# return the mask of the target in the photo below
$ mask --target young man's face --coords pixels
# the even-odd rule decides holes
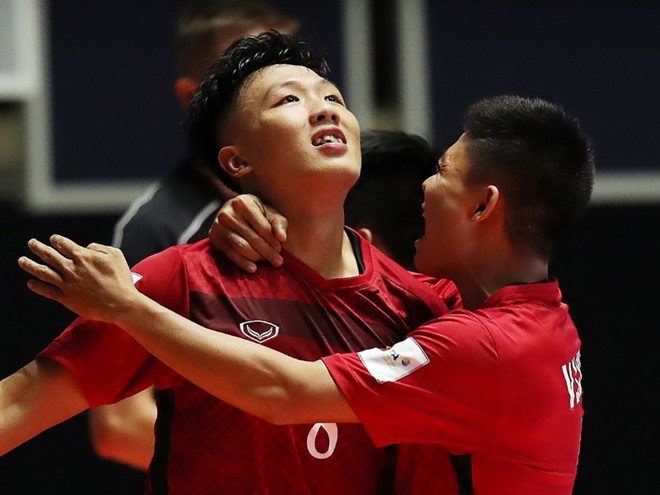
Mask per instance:
[[[293,65],[272,65],[249,76],[239,94],[231,123],[236,125],[231,140],[237,145],[240,155],[254,170],[254,178],[248,177],[251,186],[262,190],[252,191],[263,194],[277,190],[278,186],[284,185],[290,193],[297,192],[304,195],[311,186],[318,188],[339,188],[344,196],[358,178],[361,160],[359,126],[356,118],[345,106],[342,95],[334,85],[307,68]]]
[[[462,269],[465,258],[472,246],[471,234],[473,225],[469,220],[472,214],[475,188],[465,184],[464,179],[471,165],[466,150],[466,138],[464,134],[443,154],[438,163],[437,173],[428,178],[423,184],[424,194],[423,215],[425,219],[425,235],[416,242],[415,266],[422,272],[438,277],[454,278],[456,272]]]

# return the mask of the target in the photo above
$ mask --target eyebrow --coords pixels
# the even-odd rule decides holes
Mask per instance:
[[[272,85],[266,92],[264,96],[264,100],[268,99],[269,96],[274,92],[281,89],[292,88],[302,90],[303,86],[298,79],[291,79],[283,82]],[[333,83],[326,79],[322,78],[313,85],[316,87],[330,86],[338,91],[339,90]]]

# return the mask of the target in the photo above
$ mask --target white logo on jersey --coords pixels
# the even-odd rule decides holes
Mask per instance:
[[[379,383],[396,381],[411,373],[417,369],[429,363],[431,361],[422,348],[414,339],[409,337],[405,340],[396,344],[390,348],[385,350],[375,348],[359,352],[358,355],[369,372]]]
[[[279,332],[279,326],[270,322],[262,320],[251,320],[240,323],[240,330],[245,336],[257,342],[262,343],[277,336]]]
[[[330,457],[334,452],[337,444],[338,436],[338,427],[336,423],[316,423],[310,430],[307,437],[307,447],[309,452],[314,458],[322,460]],[[328,438],[328,446],[326,452],[319,452],[316,447],[316,440],[318,435],[321,430],[325,432]]]
[[[569,398],[570,408],[573,409],[576,405],[580,403],[583,391],[581,383],[582,376],[581,369],[581,360],[580,351],[578,351],[576,355],[572,358],[570,362],[562,366],[562,371],[567,387]]]
[[[143,278],[143,277],[144,276],[134,272],[131,272],[131,274],[132,280],[134,285]]]

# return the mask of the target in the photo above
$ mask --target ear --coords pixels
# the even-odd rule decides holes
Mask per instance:
[[[366,240],[372,243],[373,243],[373,235],[370,229],[366,228],[359,228],[358,231]]]
[[[187,77],[180,77],[175,82],[174,88],[176,96],[182,108],[187,109],[189,106],[193,95],[198,88],[199,84],[197,80]]]
[[[471,216],[472,220],[479,222],[485,220],[491,216],[495,210],[499,202],[499,190],[495,185],[490,185],[485,187],[480,191],[477,204]]]
[[[223,169],[232,177],[236,179],[248,174],[252,171],[252,166],[246,161],[242,159],[238,153],[238,147],[233,145],[222,147],[218,154],[218,160]]]

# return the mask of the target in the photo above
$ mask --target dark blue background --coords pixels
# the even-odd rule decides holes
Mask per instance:
[[[624,171],[630,169],[651,169],[660,172],[658,153],[658,90],[660,86],[660,1],[638,0],[630,2],[555,0],[551,2],[532,2],[508,0],[489,2],[470,0],[447,2],[428,0],[432,74],[434,125],[438,142],[448,144],[455,140],[462,113],[466,106],[480,98],[504,93],[543,98],[560,103],[571,112],[577,114],[595,141],[600,171]]]

